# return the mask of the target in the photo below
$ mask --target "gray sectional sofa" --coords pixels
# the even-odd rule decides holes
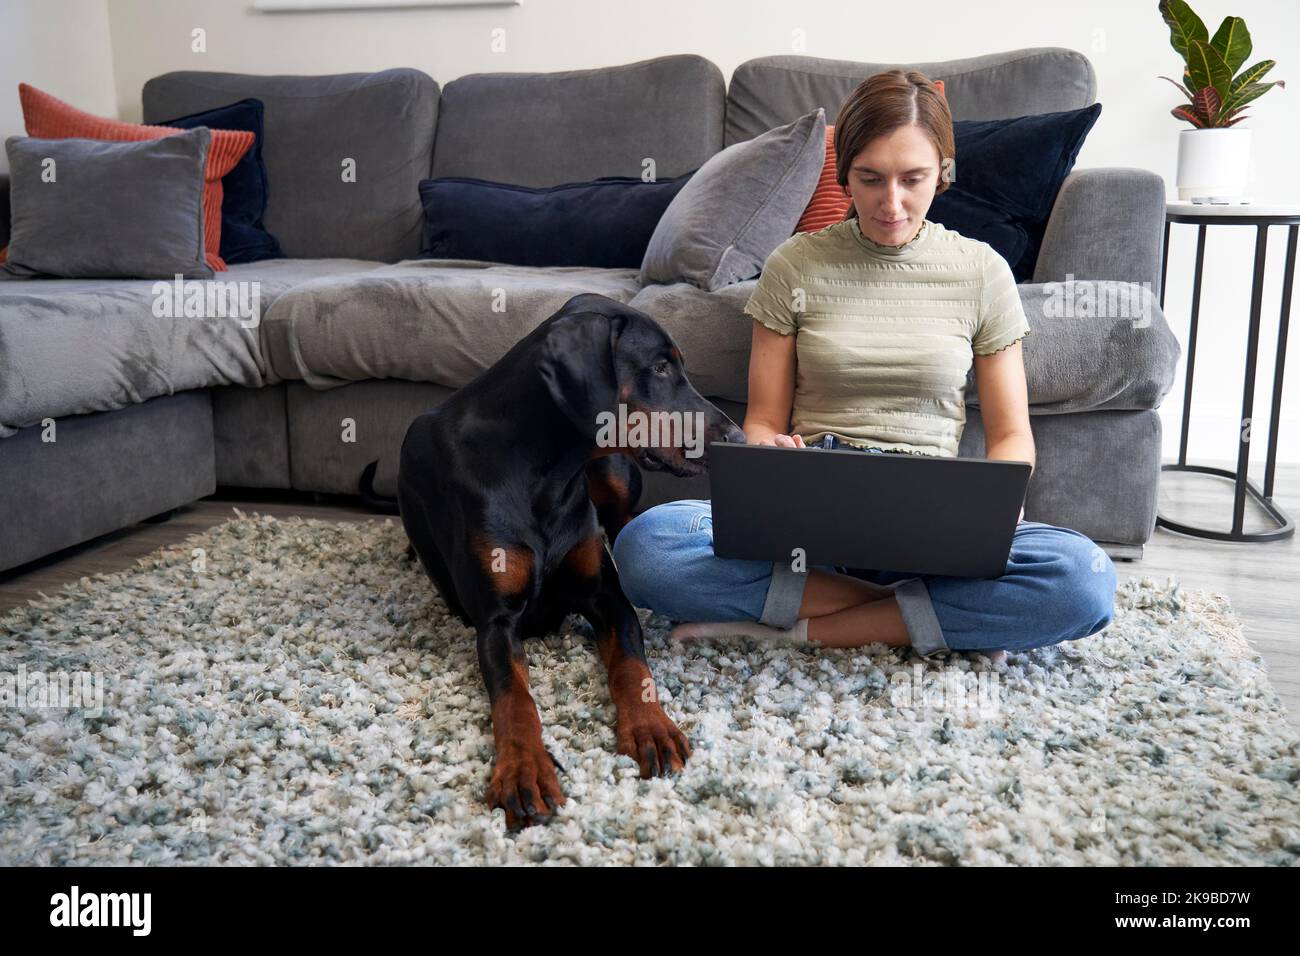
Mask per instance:
[[[709,293],[685,284],[641,286],[635,269],[531,268],[470,261],[419,260],[422,215],[417,183],[428,176],[466,176],[538,187],[641,172],[643,158],[653,158],[660,178],[688,173],[720,150],[822,106],[831,122],[849,90],[871,73],[903,65],[943,80],[955,119],[997,118],[1085,107],[1095,101],[1095,73],[1085,56],[1073,51],[1042,47],[938,63],[882,64],[775,55],[742,63],[727,85],[717,66],[696,55],[669,56],[623,66],[561,73],[468,75],[442,86],[417,69],[306,78],[179,71],[152,78],[143,87],[144,122],[197,112],[251,96],[265,102],[265,159],[271,180],[265,227],[278,237],[287,258],[233,266],[217,280],[259,283],[261,321],[156,317],[152,280],[32,280],[0,283],[0,571],[212,494],[218,485],[355,494],[364,465],[378,458],[377,492],[393,494],[399,444],[412,417],[452,394],[577,292],[599,292],[643,310],[663,324],[682,346],[693,383],[740,423],[746,397],[750,319],[741,313],[755,279]],[[1038,463],[1028,493],[1025,517],[1081,530],[1119,558],[1137,558],[1154,527],[1161,446],[1158,406],[1172,384],[1179,347],[1152,297],[1145,319],[1050,316],[1043,283],[1066,280],[1141,283],[1157,298],[1165,188],[1159,175],[1136,168],[1073,171],[1056,200],[1032,282],[1019,287],[1032,330],[1024,347]],[[675,498],[708,496],[707,480],[646,473],[644,506]],[[961,456],[983,454],[983,436],[972,372]],[[7,183],[0,183],[0,246],[8,233]],[[347,159],[355,161],[356,182],[346,182],[338,171]]]

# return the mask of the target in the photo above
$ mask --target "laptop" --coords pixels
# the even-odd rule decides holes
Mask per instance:
[[[861,570],[987,578],[1003,576],[1031,472],[1029,462],[913,455],[895,452],[869,453],[850,449],[796,448],[709,442],[708,455],[715,554],[720,557],[792,561],[794,548],[803,548],[807,568],[822,564]]]

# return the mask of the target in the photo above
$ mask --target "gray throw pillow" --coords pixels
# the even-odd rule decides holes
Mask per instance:
[[[789,124],[729,147],[714,155],[699,169],[668,206],[650,240],[640,271],[641,284],[688,282],[710,292],[759,275],[768,256],[793,233],[819,182],[825,159],[825,112],[820,108]]]
[[[188,131],[139,142],[108,142],[79,138],[53,139],[9,137],[5,143],[10,169],[12,226],[7,263],[0,267],[0,279],[45,276],[69,278],[172,278],[179,273],[186,278],[205,279],[214,275],[205,258],[203,206],[204,174],[212,135],[208,127],[197,127]]]

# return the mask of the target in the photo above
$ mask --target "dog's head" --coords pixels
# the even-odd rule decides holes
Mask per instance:
[[[707,466],[707,446],[710,441],[745,443],[744,432],[718,408],[699,394],[686,377],[683,354],[669,334],[651,316],[603,296],[587,293],[573,298],[547,321],[539,370],[548,392],[570,422],[594,442],[596,453],[624,453],[649,470],[666,470],[682,478],[704,473]]]

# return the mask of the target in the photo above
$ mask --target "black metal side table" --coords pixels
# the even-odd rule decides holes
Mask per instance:
[[[1204,205],[1171,201],[1167,206],[1163,247],[1160,306],[1164,305],[1171,223],[1193,224],[1198,227],[1179,456],[1177,464],[1162,464],[1162,470],[1201,473],[1234,479],[1235,487],[1232,530],[1227,532],[1185,525],[1157,513],[1157,525],[1184,534],[1216,540],[1241,542],[1277,540],[1293,536],[1296,523],[1272,500],[1286,348],[1300,221],[1300,205]],[[1253,279],[1237,465],[1235,470],[1187,464],[1187,451],[1196,344],[1201,295],[1206,230],[1209,225],[1255,226],[1256,230]],[[1268,229],[1272,224],[1289,226],[1275,366],[1263,492],[1249,480],[1248,472],[1256,370]],[[1247,533],[1243,531],[1245,500],[1249,492],[1277,526],[1267,531]]]

